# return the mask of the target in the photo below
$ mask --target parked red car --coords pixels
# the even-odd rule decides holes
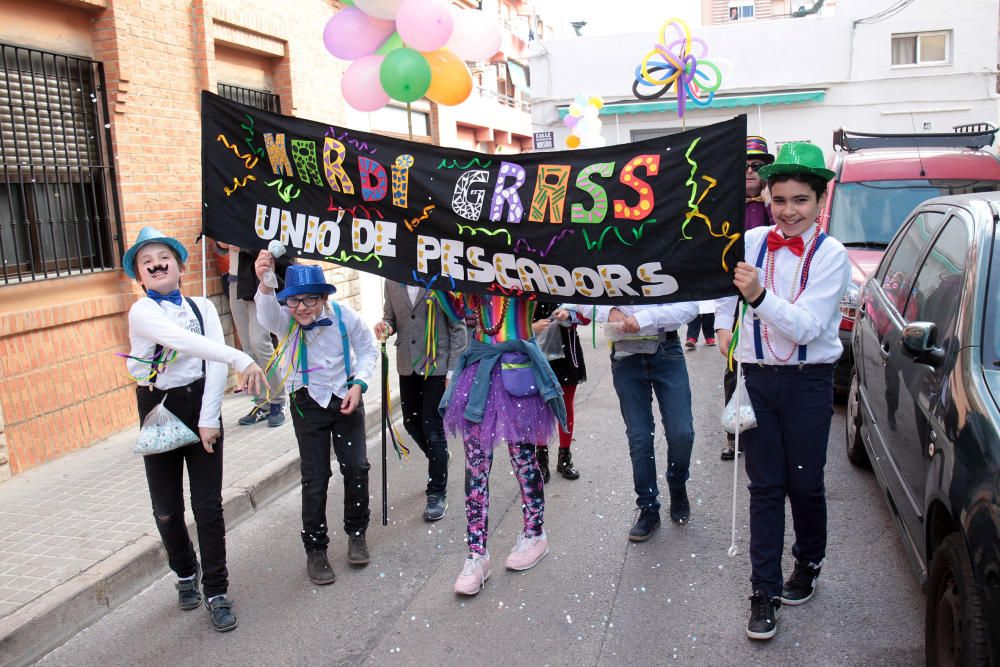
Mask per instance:
[[[829,185],[826,203],[820,221],[826,231],[847,248],[852,268],[852,281],[840,304],[842,316],[839,335],[845,349],[835,372],[835,387],[843,394],[849,386],[852,366],[851,336],[857,314],[861,285],[878,264],[890,240],[911,211],[927,199],[940,196],[1000,190],[1000,156],[992,148],[997,130],[994,126],[984,123],[956,127],[953,133],[895,134],[874,134],[839,130],[834,133],[834,156],[830,166],[836,175]]]

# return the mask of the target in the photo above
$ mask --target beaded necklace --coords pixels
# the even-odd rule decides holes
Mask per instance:
[[[482,310],[485,305],[477,296],[476,298],[473,311],[476,328],[476,332],[478,336],[492,337],[496,335],[503,326],[509,307],[510,300],[506,297],[501,297],[501,311],[497,322],[492,326],[488,328],[484,326]]]
[[[811,257],[815,252],[820,234],[818,226],[811,238],[805,245],[806,249],[800,257],[793,277],[793,282],[788,299],[789,303],[794,304],[804,291],[808,278],[807,261],[811,264]],[[776,287],[775,276],[775,253],[768,250],[766,255],[765,266],[764,287],[782,298]],[[762,336],[769,352],[776,359],[782,362],[788,362],[798,347],[798,343],[794,344],[788,355],[783,357],[774,350],[769,336],[767,324],[762,322]],[[797,291],[794,282],[795,275],[799,275],[799,281]]]

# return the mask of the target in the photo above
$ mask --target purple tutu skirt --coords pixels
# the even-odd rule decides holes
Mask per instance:
[[[445,429],[452,434],[460,434],[465,438],[467,434],[476,436],[484,446],[492,448],[501,442],[518,443],[544,444],[556,434],[556,421],[554,415],[540,395],[525,397],[513,397],[505,390],[501,378],[501,364],[497,362],[490,376],[490,387],[482,423],[471,422],[463,416],[468,400],[469,392],[474,384],[479,361],[463,369],[458,377],[444,416]]]

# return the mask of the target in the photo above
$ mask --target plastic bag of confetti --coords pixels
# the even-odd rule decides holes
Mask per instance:
[[[200,436],[195,433],[176,416],[165,407],[166,396],[164,400],[150,411],[144,420],[133,452],[142,456],[164,453],[200,441]]]
[[[734,392],[723,412],[721,418],[722,426],[727,433],[734,434],[756,428],[757,422],[753,407],[746,389],[744,378],[741,376]],[[737,401],[740,405],[737,411]]]

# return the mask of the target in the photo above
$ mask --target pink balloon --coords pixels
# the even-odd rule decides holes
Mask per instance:
[[[563,118],[564,125],[571,128],[576,126],[580,119],[581,118],[577,116],[568,115]]]
[[[499,24],[495,17],[489,16],[481,11],[467,9],[465,10],[453,10],[454,26],[451,36],[446,45],[448,49],[463,59],[469,61],[476,61],[489,59],[499,51],[501,43],[502,35]]]
[[[327,50],[335,57],[346,60],[354,60],[361,57],[371,55],[395,30],[393,22],[372,17],[356,7],[348,7],[337,12],[326,24],[323,37]]]
[[[352,107],[357,110],[367,112],[378,110],[389,102],[389,97],[380,86],[379,71],[385,56],[377,55],[369,55],[357,59],[348,67],[343,76],[341,86],[344,99]]]
[[[410,47],[423,52],[435,51],[443,47],[452,34],[454,21],[448,4],[440,0],[404,0],[396,15],[396,27],[404,42]]]

